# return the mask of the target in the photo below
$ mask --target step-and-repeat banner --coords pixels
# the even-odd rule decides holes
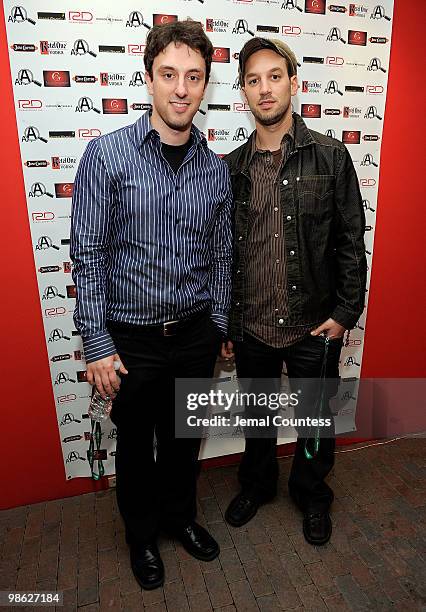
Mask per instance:
[[[87,459],[90,425],[87,411],[90,395],[81,340],[73,322],[75,295],[69,253],[70,208],[75,173],[83,151],[90,140],[135,121],[149,106],[150,100],[145,87],[143,57],[146,36],[153,25],[175,20],[190,19],[201,21],[215,48],[213,70],[207,94],[194,120],[215,152],[223,155],[245,142],[254,126],[249,110],[243,99],[237,81],[238,54],[243,44],[253,36],[282,38],[295,52],[299,63],[299,94],[293,99],[294,109],[302,115],[309,127],[345,142],[357,169],[367,219],[366,248],[370,275],[373,243],[393,15],[393,0],[381,0],[382,4],[367,0],[356,4],[341,0],[224,0],[146,0],[139,4],[132,1],[93,0],[78,3],[64,1],[56,12],[46,0],[28,0],[20,5],[4,0],[4,8],[21,153],[35,263],[60,436],[67,479],[91,475]],[[362,360],[365,312],[342,351],[341,374],[344,379],[358,379]],[[339,432],[354,430],[356,392],[348,389],[335,423]],[[106,474],[114,473],[115,430],[111,422],[104,427],[101,452]],[[208,439],[203,446],[203,458],[242,450],[242,440]],[[218,375],[233,383],[235,374],[219,364]]]

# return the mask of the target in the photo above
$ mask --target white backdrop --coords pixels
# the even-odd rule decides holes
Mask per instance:
[[[142,6],[128,0],[116,3],[111,0],[61,3],[60,12],[51,12],[42,0],[29,0],[21,5],[5,0],[4,4],[18,129],[35,263],[60,436],[67,479],[91,475],[86,456],[90,426],[87,411],[91,389],[85,379],[85,365],[81,341],[72,321],[75,299],[69,255],[69,223],[73,181],[79,160],[89,140],[135,121],[150,103],[144,83],[143,49],[150,26],[170,20],[190,18],[202,22],[216,49],[208,93],[195,120],[216,153],[225,154],[245,141],[254,126],[237,84],[238,53],[244,43],[253,35],[281,38],[290,45],[298,57],[300,90],[294,101],[294,109],[302,114],[309,127],[346,142],[359,177],[367,219],[366,245],[370,279],[379,175],[381,141],[385,108],[394,0],[381,0],[382,5],[366,0],[361,4],[310,0],[146,0]],[[341,375],[345,378],[359,377],[362,360],[365,312],[342,352]],[[242,440],[212,439],[203,444],[202,458],[240,451]],[[114,473],[115,430],[111,422],[104,429],[102,448],[106,475]],[[353,430],[356,394],[346,392],[346,403],[337,419],[337,432]],[[222,372],[218,363],[218,373],[233,383],[235,372]]]

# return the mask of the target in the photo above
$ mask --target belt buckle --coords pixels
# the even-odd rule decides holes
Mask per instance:
[[[173,327],[169,327],[179,322],[176,320],[172,320],[174,321],[168,321],[163,323],[163,336],[166,337],[170,337],[176,335],[176,331],[173,331]]]

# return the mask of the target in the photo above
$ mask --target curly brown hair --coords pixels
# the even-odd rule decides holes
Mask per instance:
[[[152,70],[155,57],[167,47],[171,43],[184,44],[195,51],[199,51],[205,62],[206,67],[205,78],[205,84],[207,85],[210,75],[212,59],[214,50],[211,42],[205,33],[200,22],[190,20],[165,23],[161,25],[155,25],[150,31],[147,37],[144,55],[144,65],[152,80],[153,77]]]

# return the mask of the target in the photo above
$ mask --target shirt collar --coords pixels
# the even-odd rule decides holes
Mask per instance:
[[[284,153],[284,147],[286,147],[288,142],[293,143],[294,139],[295,129],[294,120],[292,120],[292,123],[288,132],[283,135],[280,146],[282,152]],[[260,152],[256,147],[256,131],[255,129],[251,136],[251,148],[249,157],[248,164],[250,164],[255,154]]]
[[[150,120],[151,110],[148,110],[135,122],[133,126],[135,142],[139,146],[143,146],[150,138],[157,137],[159,142],[159,133],[153,128]],[[191,134],[194,146],[202,145],[203,147],[207,147],[207,142],[204,136],[196,126],[192,123],[191,130]]]

